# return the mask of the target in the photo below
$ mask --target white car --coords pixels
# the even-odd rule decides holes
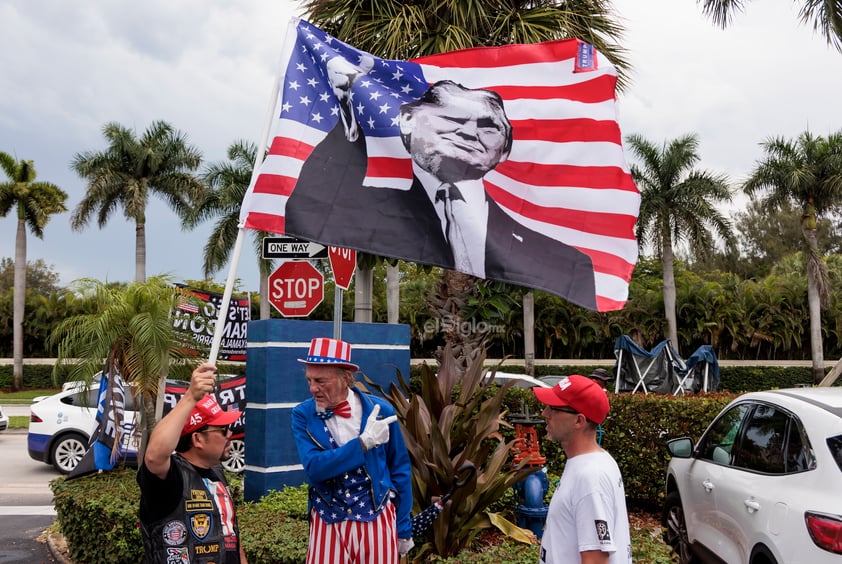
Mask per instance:
[[[487,372],[485,376],[486,380],[490,378],[493,373],[494,377],[493,383],[497,385],[501,386],[513,380],[515,383],[513,387],[551,387],[551,385],[536,378],[525,374],[518,374],[495,371],[492,370]]]
[[[73,470],[83,457],[88,448],[90,436],[96,426],[97,401],[99,394],[99,388],[73,387],[33,403],[30,408],[30,420],[28,432],[28,450],[31,458],[53,465],[60,472],[66,474]],[[138,443],[138,435],[134,432],[138,417],[131,394],[127,394],[127,402],[123,425],[123,438],[120,451],[129,463],[136,462]]]
[[[782,564],[787,563],[842,564],[842,387],[788,389],[747,393],[734,400],[718,415],[695,446],[690,438],[673,439],[667,443],[671,454],[666,480],[666,497],[663,515],[664,539],[676,552],[682,564],[694,562],[724,562],[730,564]]]
[[[70,386],[65,390],[34,402],[31,407],[28,435],[28,451],[31,458],[53,465],[59,472],[66,474],[73,470],[88,450],[90,436],[96,428],[97,401],[100,387],[87,389],[83,386]],[[126,393],[127,399],[123,427],[123,439],[120,446],[120,453],[129,465],[136,465],[140,434],[135,432],[139,418],[132,395]],[[244,443],[242,437],[231,440],[231,453],[222,466],[232,472],[242,472],[244,468]]]
[[[0,406],[0,432],[4,431],[8,428],[9,424],[9,417],[3,413],[2,408],[2,406]]]

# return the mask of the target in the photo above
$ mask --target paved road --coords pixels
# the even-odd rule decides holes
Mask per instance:
[[[3,404],[2,409],[3,413],[8,416],[30,416],[30,404]]]
[[[54,520],[55,514],[52,504],[52,493],[48,485],[49,481],[60,475],[52,467],[29,458],[26,448],[26,431],[5,431],[0,434],[0,564],[22,564],[55,563],[45,543],[35,541]]]

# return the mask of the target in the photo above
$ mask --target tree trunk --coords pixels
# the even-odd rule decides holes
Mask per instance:
[[[362,267],[358,265],[358,269],[355,281],[355,298],[354,321],[361,323],[372,323],[373,271],[371,267]]]
[[[27,248],[25,219],[19,218],[18,222],[15,245],[15,257],[13,291],[13,370],[12,391],[21,391],[23,384],[23,325],[25,306],[26,284],[26,254]]]
[[[135,282],[146,282],[146,250],[145,227],[145,222],[137,220],[136,223],[136,247],[135,270]]]
[[[269,286],[268,281],[268,274],[264,273],[261,268],[259,271],[259,310],[260,320],[269,319],[271,315],[270,304],[268,297]]]
[[[463,373],[471,363],[483,353],[488,329],[483,329],[484,325],[477,325],[466,323],[462,313],[469,297],[476,291],[477,279],[473,276],[452,270],[444,269],[441,277],[428,297],[430,309],[439,321],[438,326],[445,342],[445,347],[439,347],[433,355],[441,366],[445,349],[449,344],[459,372]]]
[[[534,291],[527,291],[523,297],[523,315],[525,371],[529,376],[534,376],[535,352],[534,325]]]
[[[399,317],[399,268],[398,264],[392,265],[386,262],[386,268],[387,280],[386,287],[387,309],[387,322],[390,324],[397,324]]]
[[[680,349],[677,330],[676,307],[676,290],[674,274],[674,258],[671,238],[668,227],[664,236],[662,253],[663,269],[663,277],[664,303],[665,315],[668,326],[668,338],[676,352],[680,354]]]
[[[804,228],[802,232],[808,246],[807,261],[807,290],[810,321],[810,335],[813,383],[818,385],[824,378],[823,343],[821,329],[821,292],[824,282],[821,278],[823,274],[821,260],[818,251],[816,237],[816,230]]]

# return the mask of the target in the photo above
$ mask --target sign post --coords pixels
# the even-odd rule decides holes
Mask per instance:
[[[331,267],[334,274],[335,286],[334,329],[332,338],[341,339],[341,330],[343,299],[343,291],[348,290],[356,265],[356,250],[333,246],[328,247],[328,256]]]
[[[323,289],[324,279],[322,274],[310,263],[306,261],[292,261],[281,264],[269,277],[269,302],[285,317],[307,317],[323,300],[324,296]]]

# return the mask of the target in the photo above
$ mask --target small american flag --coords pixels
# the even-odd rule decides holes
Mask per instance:
[[[183,293],[179,293],[178,300],[177,309],[183,311],[196,314],[199,312],[199,308],[196,304],[191,302],[189,296]]]
[[[470,49],[406,61],[380,59],[349,46],[304,21],[293,19],[286,39],[278,111],[268,154],[244,199],[240,217],[240,227],[285,234],[285,206],[298,181],[305,160],[340,120],[341,108],[328,80],[327,62],[337,57],[371,69],[353,85],[353,110],[364,137],[368,160],[364,185],[408,190],[412,182],[412,162],[399,136],[399,106],[420,97],[433,82],[450,79],[468,88],[493,90],[501,96],[514,132],[510,157],[483,178],[486,193],[510,216],[526,227],[575,248],[592,259],[598,311],[621,310],[628,296],[628,285],[639,252],[633,229],[641,200],[624,158],[615,97],[616,70],[593,49],[586,49],[589,65],[581,67],[582,41],[574,40]]]

